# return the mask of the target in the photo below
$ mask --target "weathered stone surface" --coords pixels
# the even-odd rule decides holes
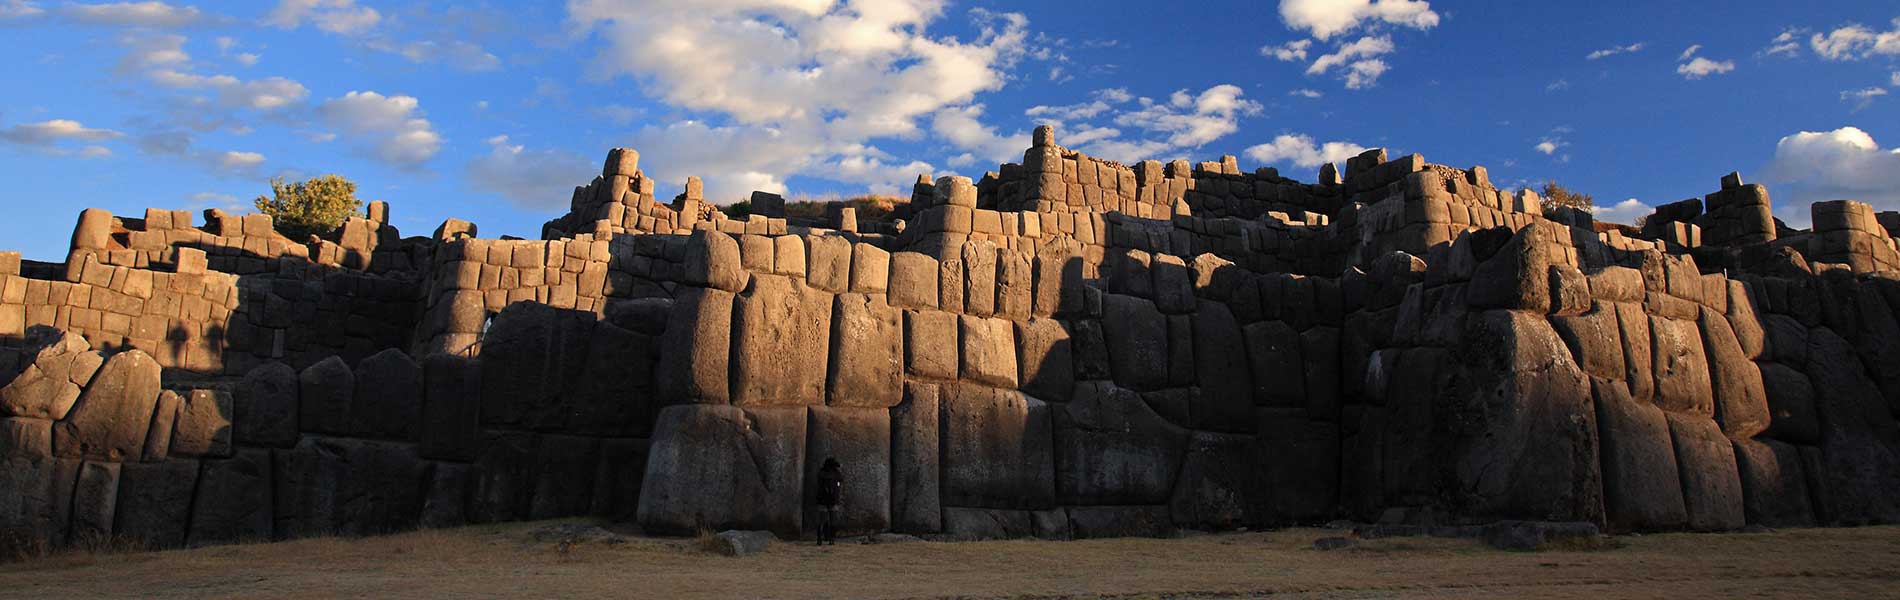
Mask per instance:
[[[966,314],[985,317],[995,314],[997,262],[997,248],[993,243],[986,241],[970,241],[961,248],[961,258],[964,269],[962,304],[962,309]]]
[[[1017,388],[1019,375],[1013,326],[1009,321],[997,318],[985,318],[967,315],[959,317],[959,329],[962,347],[959,375],[964,380],[1001,388],[1012,389]]]
[[[1306,386],[1305,358],[1302,352],[1300,335],[1282,321],[1263,321],[1247,325],[1243,330],[1254,384],[1253,397],[1257,405],[1275,407],[1303,407],[1307,397]]]
[[[120,470],[114,530],[122,537],[148,548],[171,548],[184,546],[194,490],[199,476],[199,460],[175,459],[153,463],[125,463]]]
[[[850,293],[837,295],[831,329],[831,353],[829,386],[830,404],[836,406],[886,408],[897,405],[902,399],[902,388],[894,383],[902,380],[904,369],[904,338],[903,313],[884,302],[882,296]],[[939,343],[928,339],[925,343]]]
[[[1601,474],[1598,463],[1595,412],[1587,381],[1548,322],[1538,314],[1510,311],[1488,311],[1467,321],[1460,366],[1467,373],[1452,407],[1452,423],[1458,423],[1460,441],[1454,445],[1452,462],[1461,510],[1467,514],[1555,521],[1598,521],[1601,516]]]
[[[734,295],[722,289],[683,287],[672,305],[671,325],[664,332],[660,344],[667,350],[661,353],[657,378],[660,390],[665,397],[684,401],[722,404],[728,401],[730,394],[727,376],[731,349],[731,335]]]
[[[764,552],[778,538],[768,531],[745,531],[729,530],[718,533],[713,536],[714,551],[722,555],[730,557],[737,557],[748,556]]]
[[[1655,404],[1669,411],[1708,417],[1714,417],[1714,406],[1710,368],[1701,335],[1693,322],[1659,317],[1650,317],[1650,330],[1653,340],[1652,351],[1656,389]]]
[[[304,431],[316,433],[346,434],[350,423],[349,416],[355,385],[353,372],[341,358],[332,356],[305,369],[299,376],[299,423]]]
[[[1593,381],[1600,445],[1606,523],[1611,531],[1648,531],[1677,529],[1687,524],[1682,485],[1668,423],[1663,411],[1650,403],[1633,400],[1624,386],[1617,382],[1598,379]]]
[[[618,439],[610,438],[601,440],[599,450],[600,460],[595,472],[593,487],[592,514],[617,521],[632,521],[636,519],[644,473],[646,469],[649,447],[646,439]]]
[[[1625,360],[1618,318],[1613,305],[1599,304],[1596,309],[1579,315],[1553,317],[1550,322],[1569,348],[1574,358],[1586,375],[1621,382],[1625,375]]]
[[[1102,326],[1115,383],[1140,392],[1168,387],[1169,350],[1168,321],[1149,300],[1118,294],[1104,294]]]
[[[1251,436],[1196,431],[1191,433],[1185,451],[1179,476],[1174,484],[1170,505],[1171,520],[1176,526],[1212,530],[1230,530],[1261,521],[1259,502],[1266,492],[1255,474],[1260,467],[1255,460],[1254,440]]]
[[[803,407],[744,410],[737,407],[713,405],[677,405],[661,410],[649,456],[640,499],[639,520],[643,530],[657,534],[688,535],[702,528],[768,530],[789,538],[800,534],[804,499],[802,480],[805,456],[807,418]]]
[[[961,384],[941,387],[941,433],[942,495],[944,503],[954,506],[1045,508],[1054,504],[1055,471],[1050,406],[1018,392]]]
[[[1024,320],[1031,316],[1034,305],[1034,277],[1030,256],[1013,249],[1000,249],[998,255],[995,308],[997,316],[1013,320]]]
[[[940,414],[939,388],[935,384],[906,382],[904,403],[890,409],[891,453],[891,522],[893,530],[910,533],[935,533],[942,529],[942,509],[940,502],[939,420]]]
[[[272,494],[272,463],[270,450],[242,448],[230,459],[204,460],[192,504],[189,531],[186,541],[189,545],[198,546],[252,540],[271,540],[273,531]]]
[[[940,266],[937,260],[927,255],[915,252],[900,252],[891,254],[888,297],[890,305],[901,308],[936,309],[939,305]]]
[[[1653,356],[1649,317],[1645,315],[1642,306],[1638,304],[1620,302],[1615,304],[1618,324],[1621,335],[1625,360],[1625,381],[1633,399],[1642,402],[1652,402],[1655,397],[1655,382],[1653,372]]]
[[[1824,327],[1811,330],[1807,371],[1815,391],[1814,399],[1821,428],[1819,465],[1811,465],[1812,478],[1820,481],[1819,503],[1815,508],[1823,523],[1849,525],[1900,521],[1900,449],[1900,431],[1877,387],[1866,374],[1848,342]]]
[[[53,422],[47,419],[16,418],[0,418],[0,455],[16,457],[39,459],[53,456],[52,443],[53,436],[52,431]]]
[[[1074,363],[1070,331],[1064,322],[1048,318],[1038,318],[1015,323],[1016,345],[1020,352],[1017,362],[1023,391],[1031,396],[1057,402],[1068,402],[1075,385]]]
[[[468,523],[468,499],[474,478],[471,467],[465,464],[445,462],[433,464],[431,476],[417,523],[421,528],[445,528],[458,527]],[[638,502],[634,498],[627,502]],[[636,473],[633,478],[639,478]]]
[[[1028,511],[1029,513],[1034,537],[1045,540],[1055,540],[1062,541],[1074,539],[1074,534],[1069,522],[1068,509],[1058,507],[1053,509]]]
[[[1256,476],[1263,493],[1260,499],[1259,522],[1267,524],[1311,524],[1321,522],[1328,518],[1337,501],[1339,454],[1339,428],[1332,423],[1276,414],[1269,409],[1260,411],[1253,459],[1259,470]]]
[[[906,371],[912,375],[926,378],[952,380],[957,377],[960,364],[959,353],[960,344],[948,343],[958,335],[958,316],[952,313],[926,310],[922,311],[905,311],[905,339],[907,357]]]
[[[234,396],[235,439],[242,444],[283,448],[292,446],[297,442],[299,421],[299,381],[297,372],[281,362],[271,362],[249,371],[237,387]],[[477,390],[468,390],[472,397],[478,398]]]
[[[107,360],[63,421],[56,423],[54,431],[54,450],[58,456],[110,461],[123,461],[140,457],[160,389],[160,367],[151,357],[138,350],[129,350],[115,355]]]
[[[1199,402],[1190,408],[1190,421],[1194,429],[1233,432],[1247,432],[1252,422],[1254,385],[1246,340],[1241,328],[1225,305],[1211,301],[1202,301],[1192,318],[1193,337],[1197,383],[1201,391]]]
[[[748,276],[744,269],[739,244],[731,236],[713,230],[696,230],[689,239],[686,246],[683,276],[687,283],[714,288],[736,293],[745,288]]]
[[[1174,529],[1166,506],[1088,506],[1090,507],[1068,507],[1067,512],[1071,535],[1076,539],[1131,537],[1165,538],[1173,535]]]
[[[807,236],[808,260],[806,277],[811,286],[828,292],[839,293],[847,291],[850,285],[853,245],[845,238],[833,236]],[[733,288],[734,293],[741,290]]]
[[[1004,510],[979,508],[943,507],[943,532],[949,539],[972,541],[977,540],[1014,539],[1032,537],[1035,531],[1030,512],[1023,510]]]
[[[1792,443],[1811,444],[1820,442],[1821,426],[1815,409],[1814,392],[1808,377],[1798,369],[1778,363],[1760,363],[1760,369],[1770,413],[1770,424],[1765,436]]]
[[[1166,254],[1155,254],[1152,259],[1151,264],[1155,305],[1161,312],[1172,314],[1186,313],[1196,310],[1197,303],[1193,293],[1191,273],[1182,258]]]
[[[418,437],[424,398],[424,369],[401,350],[391,348],[365,359],[354,370],[356,389],[350,412],[354,430],[367,437],[414,442]]]
[[[1309,417],[1326,420],[1336,420],[1341,406],[1340,389],[1339,330],[1331,327],[1315,326],[1301,333],[1302,356],[1306,361],[1306,382],[1307,397],[1305,408]]]
[[[295,449],[276,451],[271,514],[278,536],[297,537],[332,534],[365,535],[388,533],[413,528],[419,520],[429,480],[426,462],[420,460],[413,445],[388,442],[311,436],[303,439]]]
[[[439,354],[430,356],[424,360],[425,399],[421,418],[419,454],[425,458],[470,461],[477,455],[481,388],[481,372],[478,362],[460,356]]]
[[[4,535],[10,544],[40,539],[55,546],[66,543],[72,507],[74,486],[82,463],[79,459],[51,458],[33,458],[8,454],[0,457],[0,535]]]
[[[1741,481],[1737,472],[1734,450],[1718,425],[1706,417],[1671,413],[1667,415],[1681,478],[1689,528],[1699,531],[1724,531],[1742,528],[1745,519]]]
[[[1793,445],[1773,440],[1734,440],[1735,456],[1742,489],[1745,515],[1748,523],[1770,527],[1809,527],[1815,523],[1799,451]]]
[[[146,462],[153,462],[165,459],[171,452],[171,442],[184,402],[178,394],[170,389],[160,392],[145,438],[142,454],[142,459]]]
[[[575,418],[572,391],[583,380],[597,319],[593,313],[558,309],[545,304],[523,302],[510,305],[496,316],[483,343],[482,362],[482,423],[516,425],[535,430],[557,430],[570,427]],[[401,366],[405,378],[414,375],[405,364]],[[311,397],[306,393],[303,399],[307,408]]]
[[[469,522],[484,523],[526,519],[529,512],[535,483],[533,470],[537,436],[520,432],[485,432],[479,445],[481,452],[474,465],[476,475],[467,496],[466,512]]]
[[[1756,364],[1750,359],[1730,326],[1728,318],[1704,306],[1699,323],[1709,364],[1709,375],[1714,395],[1715,417],[1725,433],[1733,439],[1749,439],[1766,430],[1770,422],[1770,412],[1761,374]]]
[[[1185,451],[1188,432],[1155,414],[1138,394],[1105,382],[1089,382],[1078,385],[1073,401],[1054,410],[1057,500],[1064,504],[1158,504],[1167,502]]]
[[[120,463],[87,461],[80,468],[73,493],[73,504],[69,536],[78,543],[94,543],[108,539],[113,533],[121,467]]]
[[[105,357],[93,351],[85,338],[73,333],[49,331],[37,334],[37,338],[29,339],[27,347],[21,356],[21,369],[0,391],[0,415],[58,420],[65,418],[80,396],[83,389],[101,367]]]
[[[187,457],[228,458],[233,450],[231,424],[232,420],[233,400],[231,395],[220,390],[191,390],[179,409],[178,416],[171,435],[169,455]]]
[[[844,485],[835,529],[842,535],[862,535],[886,530],[891,527],[892,487],[892,438],[890,413],[885,409],[824,407],[813,407],[808,410],[810,418],[804,469],[804,481],[816,481],[827,458],[840,461]],[[816,523],[815,487],[807,490],[804,505],[806,523]]]
[[[888,288],[888,278],[890,271],[890,256],[888,252],[871,244],[853,244],[850,282],[850,291],[858,293],[873,294],[883,294]]]
[[[529,509],[529,519],[542,520],[588,514],[591,508],[600,441],[592,437],[568,435],[543,435],[536,448],[534,469],[535,479],[533,494]]]
[[[832,305],[832,295],[780,276],[756,275],[750,288],[737,297],[733,310],[731,372],[732,403],[739,406],[816,405],[824,403]]]

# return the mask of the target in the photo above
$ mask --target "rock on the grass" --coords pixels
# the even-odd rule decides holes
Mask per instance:
[[[712,541],[714,550],[722,555],[734,557],[754,555],[765,551],[776,538],[770,531],[750,531],[728,530],[714,535]]]

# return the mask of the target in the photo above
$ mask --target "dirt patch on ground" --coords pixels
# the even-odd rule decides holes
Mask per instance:
[[[567,522],[551,535],[548,522],[418,532],[369,539],[319,539],[151,553],[75,554],[0,566],[0,598],[138,597],[143,598],[517,597],[792,598],[1065,598],[1069,597],[1214,598],[1276,595],[1334,598],[1393,597],[1631,598],[1688,597],[1891,597],[1900,581],[1900,527],[1797,530],[1761,533],[1628,536],[1588,548],[1535,552],[1500,552],[1473,540],[1406,538],[1357,540],[1343,550],[1315,550],[1314,540],[1343,535],[1339,531],[1295,530],[1153,539],[854,544],[819,547],[779,542],[760,555],[732,558],[708,554],[693,541],[617,535]]]

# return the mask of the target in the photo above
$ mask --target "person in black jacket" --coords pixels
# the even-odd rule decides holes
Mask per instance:
[[[817,507],[817,529],[818,545],[829,543],[835,545],[835,527],[842,498],[843,481],[840,463],[834,458],[827,458],[818,474],[815,495],[815,503]]]

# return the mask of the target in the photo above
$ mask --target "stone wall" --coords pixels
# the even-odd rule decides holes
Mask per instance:
[[[589,514],[634,520],[655,534],[752,527],[795,537],[809,531],[805,484],[827,457],[846,465],[846,532],[897,531],[958,537],[1100,537],[1360,519],[1426,525],[1529,519],[1593,522],[1619,532],[1900,521],[1900,319],[1900,276],[1885,219],[1860,203],[1817,204],[1812,233],[1773,223],[1765,191],[1730,175],[1707,201],[1661,207],[1642,230],[1597,227],[1573,210],[1547,219],[1535,193],[1498,190],[1481,167],[1458,169],[1371,150],[1308,185],[1222,161],[1124,166],[1062,148],[1042,129],[1023,160],[980,179],[921,177],[901,220],[868,227],[815,228],[764,215],[729,220],[704,202],[695,180],[669,205],[657,203],[632,151],[619,148],[541,240],[480,240],[467,222],[449,221],[431,238],[399,239],[381,207],[332,234],[298,244],[275,237],[267,221],[211,214],[204,228],[161,210],[140,221],[87,212],[66,265],[35,265],[0,256],[0,378],[7,437],[0,440],[0,523],[19,540],[114,534],[166,545]]]

